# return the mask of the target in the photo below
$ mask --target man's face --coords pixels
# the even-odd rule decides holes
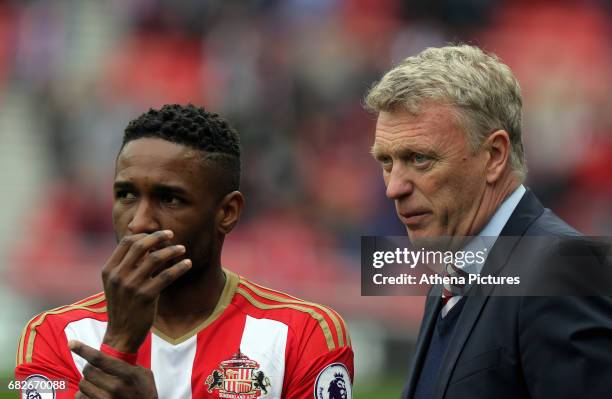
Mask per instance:
[[[174,239],[164,245],[182,244],[187,248],[184,257],[192,259],[194,266],[210,263],[212,243],[215,237],[215,229],[214,216],[216,203],[214,193],[215,189],[211,171],[203,165],[202,152],[158,138],[142,138],[131,141],[126,144],[117,158],[114,188],[113,222],[116,235],[118,240],[127,235],[143,233],[152,233],[159,230],[168,229],[174,231]],[[171,264],[178,262],[181,258],[175,258]]]
[[[382,112],[378,116],[373,154],[382,167],[387,197],[394,200],[398,216],[406,227],[410,238],[445,236],[463,236],[476,234],[474,222],[486,187],[485,168],[487,158],[484,151],[473,152],[463,130],[458,124],[449,106],[430,104],[422,106],[420,115],[415,116],[406,111]]]

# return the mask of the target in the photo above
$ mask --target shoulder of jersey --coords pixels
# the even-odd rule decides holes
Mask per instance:
[[[41,329],[45,329],[45,332],[58,333],[70,322],[89,317],[103,320],[106,316],[106,299],[104,293],[101,292],[74,303],[49,310],[41,313],[32,318],[25,326],[21,335],[18,347],[17,356],[17,365],[22,363],[31,361],[32,349],[36,336]]]
[[[266,318],[270,318],[285,322],[290,320],[295,322],[299,328],[306,328],[307,325],[312,324],[321,329],[329,351],[351,345],[349,334],[345,323],[341,316],[332,308],[300,299],[285,293],[256,284],[241,276],[235,293],[244,299],[257,313]]]

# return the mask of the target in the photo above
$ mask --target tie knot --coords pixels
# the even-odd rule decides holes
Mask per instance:
[[[443,305],[447,303],[451,297],[461,295],[464,293],[464,288],[466,287],[469,274],[465,271],[457,267],[453,263],[448,263],[445,268],[444,281],[442,293]]]
[[[446,263],[446,274],[447,276],[456,277],[462,277],[467,280],[469,273],[459,268],[453,264],[452,263],[448,263],[447,265]]]

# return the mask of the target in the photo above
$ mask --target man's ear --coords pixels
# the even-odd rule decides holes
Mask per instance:
[[[223,197],[223,198],[220,202],[216,217],[216,224],[220,233],[227,234],[232,231],[239,219],[243,209],[245,201],[244,197],[240,191],[232,191]]]
[[[485,147],[489,154],[489,159],[485,170],[487,183],[493,184],[499,180],[506,170],[509,161],[511,146],[509,135],[505,130],[497,130],[488,137],[485,143]]]

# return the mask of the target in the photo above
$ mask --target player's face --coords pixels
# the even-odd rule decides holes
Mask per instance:
[[[174,231],[174,238],[164,245],[183,244],[186,248],[186,253],[184,257],[192,259],[194,266],[209,263],[213,241],[216,237],[214,218],[216,203],[212,172],[203,165],[201,152],[182,145],[155,138],[143,138],[131,141],[126,144],[117,158],[114,188],[113,220],[115,232],[118,240],[127,235],[143,233],[152,233],[159,230],[168,229]],[[173,259],[172,264],[178,262],[181,258]]]
[[[473,152],[465,134],[448,106],[430,104],[422,107],[421,114],[417,116],[412,115],[406,111],[382,112],[378,116],[373,154],[382,166],[387,197],[394,201],[398,216],[405,226],[410,238],[442,236],[463,236],[476,234],[474,223],[486,186],[485,172],[486,156],[482,151]]]

